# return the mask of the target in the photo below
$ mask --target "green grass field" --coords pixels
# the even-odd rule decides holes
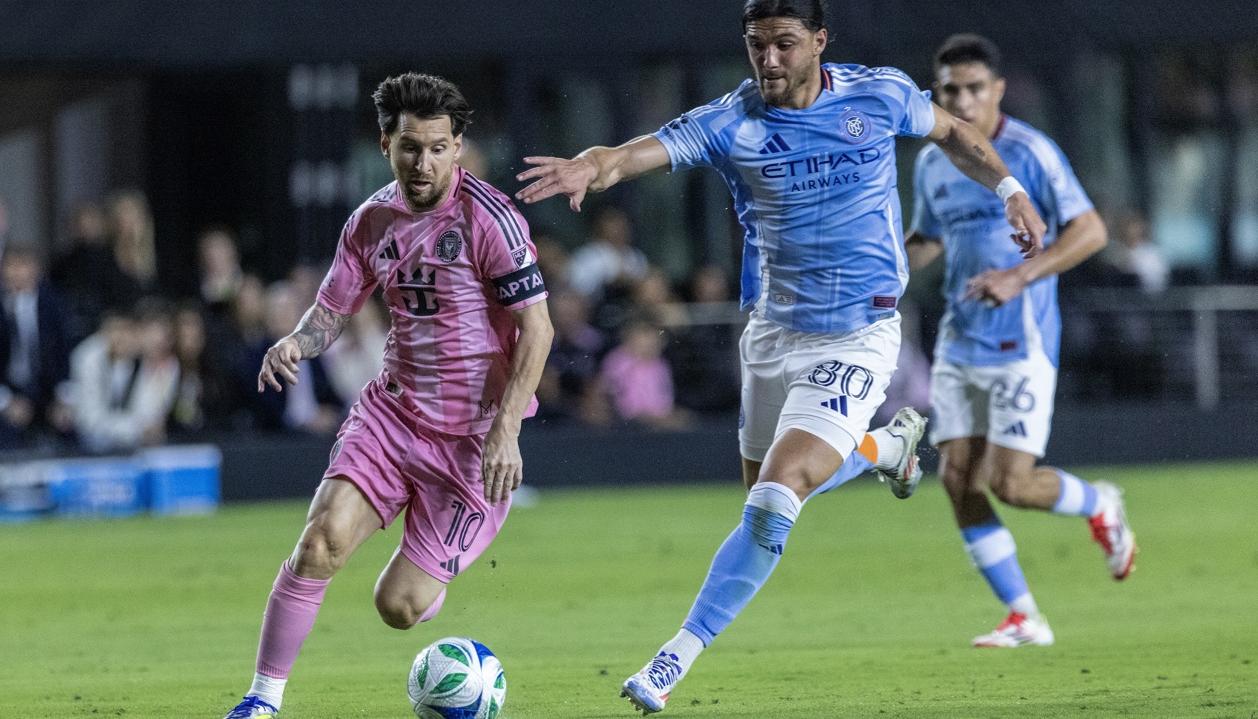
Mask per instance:
[[[1135,575],[1122,585],[1111,581],[1083,520],[1006,510],[1029,581],[1057,634],[1056,647],[974,651],[967,640],[995,625],[1003,613],[965,557],[939,484],[928,479],[916,497],[904,503],[865,479],[810,503],[771,582],[679,687],[665,717],[1258,717],[1258,465],[1220,464],[1088,472],[1123,484],[1142,550]],[[441,635],[469,635],[484,641],[503,658],[510,686],[505,717],[628,717],[617,686],[677,629],[719,543],[739,517],[743,492],[730,486],[544,492],[538,507],[516,510],[494,547],[456,582],[437,620],[405,633],[389,629],[374,615],[372,584],[398,541],[397,528],[368,542],[334,583],[290,682],[283,713],[288,718],[406,717],[405,674],[417,649]],[[232,506],[211,517],[0,525],[0,717],[221,717],[237,700],[252,674],[259,621],[271,580],[302,526],[304,502]]]

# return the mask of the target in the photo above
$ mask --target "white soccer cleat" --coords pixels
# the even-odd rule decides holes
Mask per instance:
[[[255,696],[251,695],[245,697],[233,710],[226,715],[225,719],[252,719],[260,717],[278,717],[279,711],[275,707]]]
[[[880,481],[886,483],[896,498],[906,499],[914,493],[922,477],[919,459],[916,454],[917,447],[924,434],[927,420],[910,407],[904,407],[896,412],[890,424],[885,427],[889,434],[903,440],[903,452],[895,466],[891,468],[876,467],[875,472]]]
[[[1121,488],[1107,482],[1094,482],[1098,497],[1098,512],[1088,520],[1094,540],[1100,545],[1105,554],[1107,564],[1111,573],[1115,580],[1124,580],[1134,568],[1134,558],[1138,550],[1135,540],[1135,536],[1127,520]]]
[[[1054,644],[1054,635],[1044,616],[1032,617],[1016,612],[1011,612],[992,632],[973,638],[972,643],[973,647],[988,648],[1015,648],[1028,645],[1047,646]]]
[[[683,670],[676,655],[660,651],[642,670],[628,678],[622,686],[621,696],[627,698],[636,710],[642,711],[644,715],[662,711],[673,689],[682,677]]]

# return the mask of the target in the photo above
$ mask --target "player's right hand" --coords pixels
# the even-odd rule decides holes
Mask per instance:
[[[301,350],[296,340],[289,336],[275,343],[265,354],[257,380],[257,392],[262,393],[267,385],[278,391],[282,391],[283,387],[277,378],[277,374],[291,385],[298,385],[298,364],[302,358]]]
[[[524,157],[524,162],[535,167],[518,174],[515,178],[519,181],[535,180],[516,194],[516,198],[527,204],[532,204],[560,194],[568,196],[570,208],[575,212],[580,212],[580,206],[591,184],[598,175],[598,167],[590,159],[583,157],[569,159],[539,156]]]
[[[1005,203],[1006,218],[1015,231],[1010,238],[1017,244],[1024,259],[1031,259],[1043,251],[1043,240],[1047,227],[1026,192],[1015,192]]]

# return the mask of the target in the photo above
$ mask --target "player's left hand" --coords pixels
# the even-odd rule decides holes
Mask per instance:
[[[1043,250],[1043,240],[1047,227],[1025,192],[1015,192],[1005,204],[1006,218],[1015,231],[1010,237],[1018,246],[1024,259],[1031,259]]]
[[[1027,283],[1019,268],[1015,267],[1003,270],[991,269],[973,277],[968,281],[965,299],[980,300],[988,307],[997,307],[1002,305],[1021,294]]]
[[[502,422],[496,420],[486,437],[483,451],[482,472],[485,499],[492,505],[506,500],[512,492],[520,486],[523,476],[523,464],[518,441],[518,428],[513,432]]]

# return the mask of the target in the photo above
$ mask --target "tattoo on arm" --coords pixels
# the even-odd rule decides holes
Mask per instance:
[[[986,160],[987,154],[979,144],[972,145],[972,149],[978,159],[982,160]]]
[[[296,340],[301,351],[303,359],[311,358],[319,355],[331,345],[342,331],[350,316],[336,313],[315,302],[305,314],[298,326],[291,336]]]

